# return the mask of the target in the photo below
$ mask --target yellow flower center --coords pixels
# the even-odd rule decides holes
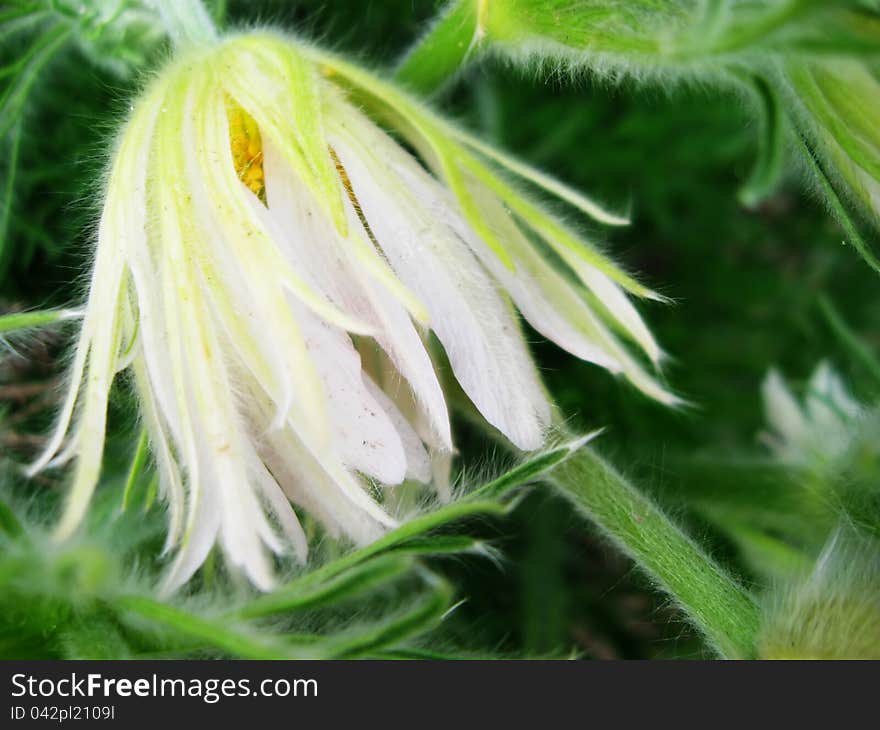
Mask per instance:
[[[259,128],[255,120],[242,108],[227,96],[227,115],[229,123],[230,143],[236,172],[240,180],[266,205],[266,197],[263,164],[263,154],[261,137]]]

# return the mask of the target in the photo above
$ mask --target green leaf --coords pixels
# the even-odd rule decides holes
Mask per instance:
[[[80,317],[79,313],[72,310],[43,310],[39,311],[24,312],[0,315],[0,334],[25,329],[41,327]]]
[[[125,596],[114,599],[111,607],[119,612],[123,620],[134,623],[136,627],[151,626],[168,630],[181,638],[199,643],[238,658],[257,659],[303,658],[295,649],[277,637],[233,625],[229,622],[199,616],[168,604],[137,596]]]
[[[6,163],[4,178],[0,185],[0,279],[3,276],[8,258],[7,253],[9,249],[8,243],[16,178],[23,125],[23,121],[20,117],[10,132],[9,139],[8,159]]]
[[[377,589],[381,586],[398,580],[413,568],[414,562],[411,558],[395,555],[386,555],[369,560],[319,584],[303,588],[295,583],[254,599],[232,613],[235,617],[247,619],[317,608],[342,602]]]
[[[369,655],[387,648],[395,646],[416,635],[421,634],[435,627],[450,610],[450,605],[453,594],[452,588],[447,582],[426,571],[422,573],[428,589],[397,614],[383,619],[368,627],[359,627],[348,636],[338,636],[328,641],[323,647],[332,658],[356,658]]]
[[[780,103],[776,92],[765,79],[759,76],[753,76],[748,79],[758,101],[759,131],[757,158],[750,177],[740,190],[739,195],[740,202],[748,208],[752,208],[767,198],[776,191],[784,168],[785,150],[785,118],[780,108]]]
[[[135,487],[144,470],[149,451],[148,444],[148,435],[146,429],[142,429],[140,433],[133,458],[126,478],[121,507],[122,512],[127,510]]]
[[[428,556],[440,556],[467,553],[477,554],[492,557],[494,552],[485,542],[468,536],[452,535],[430,535],[430,536],[411,538],[397,548],[392,548],[389,553],[397,555]]]
[[[32,47],[18,62],[17,72],[12,81],[0,97],[0,139],[4,138],[18,121],[24,109],[28,97],[40,74],[60,49],[70,38],[72,30],[67,24],[58,23],[51,30],[42,34]]]
[[[575,4],[567,0],[507,0],[492,4],[484,26],[489,46],[516,62],[531,65],[553,61],[574,68],[592,68],[600,72],[615,71],[615,75],[636,74],[660,78],[663,73],[718,74],[735,66],[761,66],[768,56],[876,53],[880,30],[876,13],[858,8],[852,0],[759,0],[747,3],[712,1],[670,0],[623,3],[611,0]]]
[[[480,50],[485,34],[483,26],[487,5],[486,0],[452,0],[428,31],[403,59],[395,74],[398,82],[415,92],[429,93],[440,88],[453,79],[459,70]]]
[[[514,489],[527,483],[535,481],[549,472],[603,432],[604,429],[599,429],[547,451],[530,456],[523,462],[499,477],[469,493],[465,499],[503,499]]]
[[[35,4],[31,4],[5,10],[0,12],[0,42],[8,41],[11,37],[18,33],[29,29],[36,23],[46,17],[48,13],[41,7]]]
[[[478,516],[504,516],[509,509],[496,502],[495,501],[459,501],[407,521],[402,525],[369,544],[305,574],[288,584],[287,588],[292,592],[323,582],[375,556],[392,550],[398,552],[405,551],[410,542],[451,523]],[[415,543],[420,549],[424,546],[423,542]]]
[[[806,140],[800,139],[805,159],[827,201],[832,213],[844,230],[849,242],[869,267],[880,274],[880,260],[862,236],[852,214],[842,200],[825,170]]]

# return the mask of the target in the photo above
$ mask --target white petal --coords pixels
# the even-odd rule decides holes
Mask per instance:
[[[333,438],[343,463],[386,484],[400,484],[406,475],[406,458],[400,436],[389,416],[366,385],[361,374],[361,360],[347,334],[328,326],[301,309],[298,314],[310,356],[325,386],[326,402],[332,425]]]
[[[137,345],[138,352],[133,362],[134,381],[140,397],[141,409],[151,448],[158,469],[161,493],[169,506],[169,527],[163,554],[180,542],[186,505],[185,491],[177,463],[172,452],[170,440],[154,394],[154,389],[147,373],[147,368],[141,345]]]
[[[428,417],[440,441],[451,450],[451,433],[444,395],[429,356],[405,309],[380,285],[367,277],[353,265],[352,258],[346,251],[346,241],[340,239],[330,223],[311,201],[309,193],[296,179],[271,144],[267,142],[264,146],[264,167],[267,184],[267,196],[270,212],[285,235],[282,242],[293,265],[307,274],[310,281],[338,306],[369,325],[374,331],[374,338],[387,353],[409,384]]]
[[[265,442],[260,455],[286,496],[320,521],[334,538],[346,537],[358,544],[365,544],[374,540],[383,534],[385,527],[369,513],[355,505],[343,492],[336,479],[329,475],[290,430],[267,432],[264,437]]]
[[[397,523],[370,496],[356,477],[348,471],[335,454],[325,449],[316,449],[289,425],[281,429],[266,429],[271,415],[271,405],[262,393],[252,389],[246,406],[254,433],[261,434],[258,452],[279,485],[292,500],[317,517],[335,534],[344,534],[361,543],[380,535],[386,527],[394,527]]]
[[[767,374],[761,388],[766,420],[773,430],[781,436],[788,442],[799,442],[803,439],[806,432],[806,423],[804,415],[800,407],[780,373],[772,368]]]
[[[504,287],[526,320],[540,333],[559,346],[583,360],[589,361],[615,372],[622,370],[622,365],[603,345],[605,329],[583,299],[566,280],[549,265],[526,238],[495,196],[487,193],[479,197],[480,208],[484,211],[487,221],[495,230],[499,239],[504,241],[516,265],[513,271],[503,264],[485,243],[453,208],[453,203],[449,196],[442,198],[438,192],[435,196],[437,203],[434,213],[468,244],[483,264]],[[437,183],[398,169],[401,175],[419,189]]]
[[[118,260],[114,270],[107,271],[109,294],[107,300],[94,299],[89,305],[108,307],[104,314],[105,320],[92,337],[88,361],[88,369],[82,396],[82,414],[76,428],[79,446],[72,484],[69,491],[63,514],[54,534],[57,539],[62,540],[68,538],[78,526],[84,516],[101,471],[104,447],[109,394],[116,370],[116,362],[120,342],[118,301],[122,278],[122,263]]]
[[[823,360],[818,364],[810,378],[805,398],[805,406],[809,419],[818,430],[838,428],[845,426],[847,421],[858,416],[861,410],[860,406],[850,394],[848,388],[827,361]]]
[[[425,303],[431,315],[431,326],[444,346],[457,379],[482,415],[520,448],[526,450],[538,448],[543,442],[544,430],[549,421],[549,407],[517,323],[509,306],[466,246],[446,229],[435,224],[421,202],[411,196],[400,179],[388,168],[388,161],[401,154],[396,144],[370,127],[372,137],[359,140],[331,135],[331,140],[344,164],[371,228],[398,275]]]
[[[260,458],[255,453],[250,471],[269,507],[276,519],[299,561],[304,563],[308,555],[308,545],[305,533],[296,514],[291,505],[290,501]]]
[[[277,549],[276,540],[250,482],[246,466],[247,438],[237,413],[235,393],[228,376],[216,330],[205,302],[195,295],[192,299],[182,302],[182,333],[185,339],[184,350],[189,369],[187,382],[199,462],[197,479],[190,478],[191,510],[199,510],[203,504],[206,510],[216,509],[219,513],[219,540],[227,560],[233,566],[243,569],[257,588],[268,591],[273,585],[272,572],[265,553],[264,544]],[[185,271],[178,270],[179,276],[185,276]],[[202,529],[195,523],[194,530]]]
[[[629,298],[617,284],[600,271],[585,262],[579,261],[575,271],[580,278],[604,305],[609,315],[619,323],[645,351],[652,362],[656,363],[660,361],[662,354],[658,344]]]
[[[431,464],[430,459],[419,436],[389,396],[368,376],[364,374],[363,379],[368,391],[387,414],[394,426],[399,436],[405,454],[406,464],[406,477],[427,484],[431,478]]]
[[[221,520],[217,503],[207,500],[202,500],[198,504],[191,523],[191,528],[187,533],[163,581],[161,593],[166,595],[174,591],[188,581],[205,560],[210,552],[217,538]]]
[[[132,239],[145,239],[146,209],[146,171],[149,148],[148,141],[155,123],[156,110],[145,104],[135,119],[130,122],[117,153],[99,226],[97,247],[90,285],[90,293],[69,378],[69,387],[54,432],[40,457],[28,468],[27,474],[32,476],[49,464],[58,452],[69,429],[90,358],[95,361],[93,338],[97,335],[110,333],[118,327],[116,316],[119,305],[119,289],[122,283],[126,242]],[[103,432],[89,436],[90,440],[103,442]],[[73,450],[69,450],[60,461],[65,461],[73,455]],[[115,373],[117,352],[113,352],[111,356]],[[99,354],[98,360],[107,357]]]
[[[237,178],[230,155],[218,160],[212,149],[230,145],[225,124],[225,108],[222,98],[212,100],[217,108],[200,127],[189,129],[195,161],[190,161],[194,205],[200,224],[209,235],[196,236],[196,243],[201,245],[200,264],[207,288],[225,326],[231,329],[229,338],[242,360],[273,397],[276,412],[273,426],[278,427],[286,418],[299,417],[299,427],[311,429],[316,440],[329,441],[322,387],[307,352],[300,328],[290,308],[284,279],[292,269],[277,251],[278,242],[266,229],[268,217],[258,200]],[[297,295],[311,307],[323,312],[332,305],[312,290],[296,271],[289,275],[299,277],[304,289]],[[257,327],[235,311],[239,309],[257,318]],[[272,335],[267,337],[255,337],[248,331],[257,328]],[[231,296],[243,291],[245,295],[240,304]],[[226,211],[226,218],[215,219],[217,210]],[[241,280],[240,288],[234,282],[235,276]],[[205,267],[214,262],[216,271]],[[217,274],[222,278],[220,282],[212,281]],[[222,184],[217,181],[231,177]]]

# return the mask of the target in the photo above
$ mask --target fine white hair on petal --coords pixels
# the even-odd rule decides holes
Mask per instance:
[[[389,399],[405,423],[416,435],[425,449],[427,460],[427,469],[423,472],[424,466],[419,466],[418,471],[414,471],[413,463],[421,463],[421,455],[416,456],[408,451],[408,477],[420,481],[425,474],[440,499],[446,502],[451,496],[451,467],[454,450],[439,438],[432,426],[430,418],[386,352],[380,348],[370,347],[361,347],[362,357],[366,362],[365,366],[370,378],[383,395]],[[408,439],[404,427],[398,427],[406,450]],[[395,418],[391,410],[387,411]]]
[[[90,345],[88,371],[82,395],[82,410],[74,437],[78,444],[77,460],[65,510],[56,530],[56,538],[63,539],[70,536],[82,520],[100,475],[106,426],[108,397],[112,383],[119,346],[118,299],[121,291],[123,270],[121,261],[112,261],[108,271],[101,272],[107,276],[97,295],[89,304],[118,314],[103,326],[97,328]]]
[[[44,468],[55,458],[70,429],[76,407],[80,402],[80,413],[68,446],[54,463],[62,463],[76,454],[77,461],[65,509],[55,532],[57,540],[69,537],[81,522],[100,475],[106,426],[108,398],[119,359],[122,323],[121,306],[127,296],[127,281],[124,255],[115,241],[137,233],[138,219],[128,217],[127,200],[123,199],[120,188],[132,165],[145,164],[146,153],[140,137],[133,133],[123,137],[111,175],[111,181],[118,182],[112,194],[108,195],[99,225],[97,249],[91,281],[89,301],[84,316],[70,378],[70,385],[54,432],[41,456],[26,470],[30,476]],[[152,125],[151,111],[147,108],[130,126],[134,131]],[[143,186],[133,188],[136,208],[144,193]]]
[[[80,334],[69,377],[69,386],[53,433],[40,456],[26,470],[27,476],[32,476],[46,467],[57,455],[71,426],[87,369],[96,375],[98,369],[94,354],[94,337],[98,331],[107,333],[113,329],[113,322],[109,328],[102,318],[108,313],[116,313],[123,266],[123,261],[115,241],[131,233],[136,222],[128,217],[126,206],[129,201],[122,200],[120,194],[111,187],[112,193],[107,197],[99,226],[98,243],[90,283],[90,294],[80,329]],[[111,181],[120,180],[127,174],[128,165],[139,163],[146,167],[147,144],[130,134],[125,136],[117,152],[117,159],[111,172]],[[129,124],[133,131],[152,123],[148,120],[141,120],[139,125]],[[72,448],[66,457],[58,461],[63,462],[74,453]],[[148,110],[139,112],[139,116],[150,116]],[[136,194],[144,191],[136,188]]]
[[[387,414],[394,426],[399,437],[406,458],[406,477],[424,483],[430,482],[431,474],[431,466],[430,459],[419,435],[414,428],[400,411],[392,400],[368,375],[364,374],[363,380],[367,390]]]
[[[342,461],[347,466],[362,472],[386,484],[400,484],[406,475],[406,458],[400,436],[393,422],[367,386],[362,375],[360,356],[352,344],[347,334],[334,329],[302,311],[299,315],[309,352],[325,385],[326,403],[333,427],[333,436]]]
[[[310,202],[308,192],[285,165],[270,141],[264,145],[264,161],[268,209],[283,234],[282,243],[293,264],[308,272],[315,285],[338,306],[370,324],[374,329],[374,339],[387,353],[422,405],[440,442],[448,449],[452,448],[451,432],[445,398],[430,358],[406,311],[390,292],[355,268],[346,252],[347,240],[339,238],[327,219]]]
[[[505,242],[514,264],[513,270],[504,265],[458,214],[448,201],[451,196],[425,173],[410,166],[395,165],[395,169],[415,187],[434,186],[437,215],[468,243],[484,265],[504,287],[529,323],[556,344],[582,359],[595,363],[614,373],[621,373],[638,389],[650,397],[671,406],[680,405],[684,402],[671,393],[644,369],[593,310],[582,294],[543,257],[528,240],[497,197],[478,183],[470,181],[469,190],[479,205],[489,227],[494,228]],[[603,273],[576,257],[569,257],[565,260],[584,284],[590,282],[594,293],[608,316],[623,326],[627,333],[643,347],[656,364],[662,354],[636,310],[620,287]]]
[[[278,395],[276,417],[272,423],[276,427],[293,414],[298,414],[302,428],[311,428],[315,437],[326,442],[329,438],[321,385],[307,352],[300,328],[289,307],[286,292],[287,277],[281,276],[291,269],[281,258],[272,239],[260,224],[254,211],[251,192],[244,188],[234,174],[234,163],[231,155],[227,117],[222,96],[216,93],[208,99],[214,107],[205,112],[201,127],[197,129],[200,173],[192,178],[196,191],[204,184],[206,217],[216,216],[228,251],[236,264],[227,273],[243,277],[263,327],[273,336],[260,339],[241,351],[255,372],[260,373],[262,362],[268,357],[280,358],[282,386],[292,385],[292,391]],[[307,291],[308,284],[300,288],[300,294],[312,304],[322,299]],[[296,408],[288,408],[289,398],[296,399]],[[316,304],[325,314],[328,308]]]
[[[399,146],[370,124],[370,130],[359,128],[354,134],[332,130],[331,139],[346,169],[365,216],[390,262],[405,283],[420,293],[431,315],[431,326],[445,348],[457,380],[482,415],[522,450],[540,448],[549,419],[549,407],[514,315],[509,305],[464,243],[432,219],[426,204],[413,197],[400,179],[392,174],[383,160],[398,154]]]
[[[293,549],[294,553],[300,562],[305,562],[308,555],[308,545],[305,533],[291,503],[275,479],[256,452],[252,449],[252,455],[249,459],[251,466],[249,470],[257,484],[263,497],[271,512],[275,517]],[[282,552],[280,545],[276,552]]]
[[[173,189],[161,188],[156,191],[157,201],[164,213],[161,224],[162,244],[169,264],[163,268],[169,291],[178,293],[177,310],[176,349],[181,367],[177,379],[193,431],[186,440],[195,446],[188,472],[190,484],[190,519],[169,585],[189,578],[193,564],[197,567],[204,558],[205,545],[212,545],[216,535],[230,564],[243,570],[257,587],[267,591],[274,583],[263,545],[278,546],[249,478],[246,459],[247,443],[221,346],[221,337],[210,306],[200,285],[197,258],[183,243],[198,234],[191,198],[178,199]],[[188,103],[170,108],[160,119],[157,137],[157,156],[167,168],[161,171],[169,179],[180,179],[186,175],[185,155],[162,149],[170,140],[180,139],[196,90],[188,89]],[[215,519],[193,518],[206,512],[218,514]]]
[[[449,195],[435,180],[424,172],[395,165],[395,169],[412,187],[435,200],[435,215],[467,243],[487,269],[504,287],[526,320],[539,332],[564,349],[580,358],[617,372],[623,370],[620,362],[603,347],[600,324],[583,299],[535,250],[497,199],[489,193],[481,195],[478,199],[487,221],[505,242],[516,265],[514,271],[504,265],[456,212]],[[425,188],[434,188],[431,193]]]
[[[405,151],[399,150],[396,157],[389,155],[389,167],[424,199],[432,201],[434,217],[448,226],[471,247],[483,264],[503,286],[529,323],[555,343],[582,359],[595,363],[615,373],[623,373],[634,386],[650,397],[669,405],[680,405],[683,401],[668,391],[637,362],[570,283],[551,266],[526,238],[498,198],[478,182],[466,179],[469,192],[479,206],[486,225],[503,241],[514,264],[513,270],[504,264],[458,213],[447,190],[410,159]],[[591,288],[609,316],[622,325],[629,335],[642,346],[656,364],[662,354],[640,316],[619,286],[603,273],[577,257],[568,256],[565,260],[579,279]]]
[[[599,270],[582,261],[578,261],[574,270],[584,283],[596,296],[603,305],[611,318],[615,319],[632,337],[643,349],[654,364],[661,362],[662,353],[659,346],[640,315],[620,286]]]
[[[279,486],[288,497],[322,522],[333,537],[347,536],[358,544],[364,544],[381,535],[385,528],[395,523],[377,507],[371,510],[362,509],[349,495],[354,488],[368,498],[362,487],[344,467],[326,454],[316,454],[308,448],[290,426],[277,430],[265,429],[266,424],[271,415],[271,408],[264,395],[253,390],[247,408],[251,420],[255,425],[255,432],[261,434],[256,442],[258,453]]]
[[[186,502],[183,480],[173,454],[165,423],[159,412],[153,386],[148,375],[141,341],[137,346],[137,352],[132,362],[135,383],[140,399],[142,415],[158,470],[160,489],[169,506],[169,527],[163,551],[165,553],[178,544],[181,538]]]
[[[569,264],[568,279],[549,262],[527,236],[562,235],[555,219],[471,161],[465,144],[453,133],[426,145],[442,158],[444,184],[349,101],[321,58],[275,34],[246,34],[186,53],[151,84],[122,133],[108,179],[87,306],[57,427],[30,472],[76,457],[72,488],[56,535],[66,537],[80,524],[100,474],[110,388],[120,370],[132,370],[147,442],[153,455],[169,523],[165,551],[173,553],[163,590],[176,590],[190,578],[216,546],[227,564],[262,591],[273,588],[276,555],[308,556],[308,543],[294,505],[314,515],[331,535],[365,544],[395,525],[395,499],[381,488],[410,480],[432,483],[442,498],[448,498],[453,444],[448,407],[439,374],[440,341],[457,382],[484,418],[523,451],[542,446],[552,413],[513,306],[541,333],[575,355],[623,374],[652,396],[669,403],[671,397],[631,356],[612,331],[623,330],[656,361],[661,351],[623,291],[644,290],[598,253],[575,258],[576,236],[551,247]],[[397,121],[428,137],[446,127],[422,124],[418,110],[385,86],[349,69],[369,93],[404,111]],[[522,168],[518,172],[589,212],[594,204],[538,172]]]

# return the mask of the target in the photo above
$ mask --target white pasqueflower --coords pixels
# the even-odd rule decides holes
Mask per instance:
[[[770,431],[761,435],[780,462],[802,466],[827,464],[844,455],[853,442],[855,424],[865,411],[854,398],[840,376],[826,361],[821,361],[810,377],[802,404],[798,402],[780,373],[773,368],[768,372],[762,385],[762,396],[766,420]]]
[[[189,51],[158,75],[135,105],[118,141],[106,185],[90,291],[68,392],[55,433],[31,472],[76,458],[72,487],[57,533],[63,539],[80,524],[100,474],[109,392],[116,373],[130,369],[169,511],[168,549],[177,552],[166,583],[172,589],[188,579],[218,542],[228,562],[264,590],[272,586],[271,554],[292,550],[303,560],[308,546],[291,501],[318,518],[330,532],[364,543],[395,523],[368,482],[388,485],[432,479],[432,455],[442,462],[454,449],[449,416],[428,333],[435,334],[461,387],[485,419],[522,451],[540,448],[552,413],[510,301],[539,332],[570,352],[626,377],[645,393],[666,403],[675,403],[611,331],[623,332],[657,363],[661,352],[624,292],[652,295],[489,168],[487,158],[608,223],[622,222],[576,193],[465,135],[376,77],[311,47],[265,32],[234,37]],[[432,173],[360,109],[365,106],[420,153]],[[559,266],[549,263],[542,250],[553,251]]]

